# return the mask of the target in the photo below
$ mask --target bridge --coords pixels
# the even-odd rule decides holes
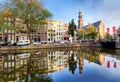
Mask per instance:
[[[119,49],[120,47],[120,42],[112,41],[106,41],[104,42],[100,42],[100,44],[101,44],[103,48],[114,49]]]

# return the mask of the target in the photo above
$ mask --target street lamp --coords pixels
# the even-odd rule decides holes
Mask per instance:
[[[77,33],[75,29],[74,31],[74,41],[76,41],[76,37]]]

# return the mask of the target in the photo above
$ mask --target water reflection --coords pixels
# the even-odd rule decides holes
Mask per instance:
[[[69,55],[68,63],[69,65],[69,70],[73,75],[77,67],[77,60],[76,59],[77,55],[73,52],[72,51]]]
[[[14,81],[20,82],[18,81],[33,82],[50,82],[52,81],[50,77],[46,74],[42,74],[44,71],[45,69],[46,71],[48,62],[45,61],[47,61],[47,57],[46,54],[42,53],[44,55],[41,55],[33,53],[24,53],[20,54],[5,54],[0,56],[0,82],[5,81],[3,82]]]
[[[54,78],[56,77],[51,77],[51,73],[53,76],[57,71],[61,71],[62,74],[62,70],[66,69],[65,68],[69,70],[69,72],[73,75],[77,75],[79,72],[79,75],[85,75],[89,72],[86,73],[85,71],[88,69],[89,70],[91,66],[89,65],[92,65],[92,68],[97,68],[95,67],[100,66],[99,68],[95,69],[95,70],[104,72],[103,69],[109,71],[109,73],[115,69],[118,69],[120,66],[117,64],[120,64],[120,60],[119,62],[120,56],[118,55],[106,54],[106,53],[94,51],[42,51],[38,52],[35,52],[15,53],[1,54],[0,57],[0,82],[16,81],[17,82],[21,81],[28,82],[53,82],[51,81],[57,82]],[[75,80],[73,81],[70,80],[69,82],[75,82]],[[104,67],[101,69],[100,67]],[[62,77],[64,76],[60,76],[58,77]],[[115,71],[118,72],[118,71],[119,70]],[[116,77],[115,74],[114,77]],[[78,82],[80,80],[79,78]],[[106,76],[108,76],[107,74]],[[69,77],[69,74],[68,75]],[[120,82],[120,79],[119,80]]]
[[[82,54],[79,58],[79,73],[82,74],[84,62],[84,56]]]

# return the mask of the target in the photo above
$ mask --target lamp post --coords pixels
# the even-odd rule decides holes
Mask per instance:
[[[83,32],[82,35],[82,40],[86,39],[85,38],[85,34],[84,30],[85,32],[84,28],[82,28]]]
[[[83,30],[83,41],[84,39],[84,28]]]
[[[76,36],[77,33],[75,29],[74,31],[74,40],[75,42],[77,37]]]

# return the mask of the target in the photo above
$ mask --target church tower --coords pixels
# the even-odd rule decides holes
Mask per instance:
[[[79,71],[80,75],[82,75],[84,62],[84,58],[82,57],[80,57],[79,60]]]
[[[82,28],[83,28],[83,23],[82,12],[80,10],[78,18],[78,30]]]

